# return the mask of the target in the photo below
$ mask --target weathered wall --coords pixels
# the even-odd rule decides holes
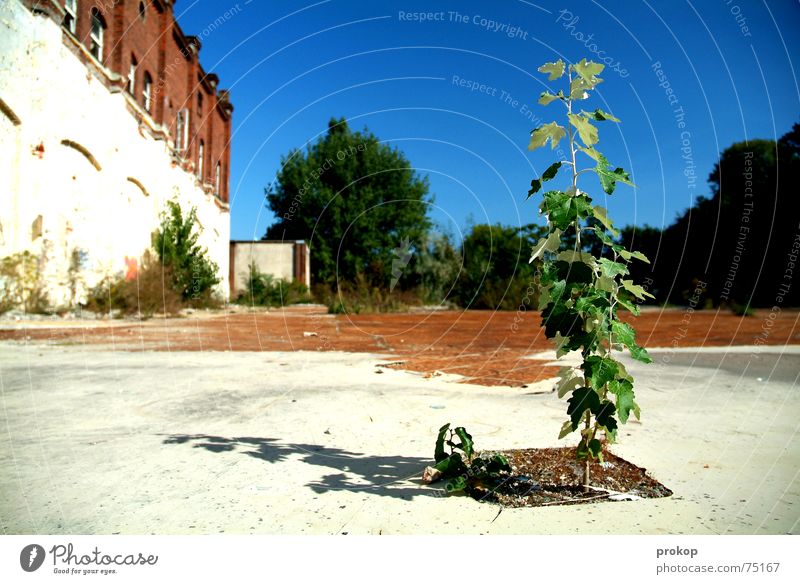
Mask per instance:
[[[34,15],[17,0],[0,0],[0,98],[6,106],[0,116],[0,257],[27,250],[43,256],[51,301],[55,306],[69,303],[69,260],[75,251],[81,256],[81,274],[86,290],[105,276],[126,273],[126,259],[139,258],[150,245],[151,234],[158,225],[158,216],[170,199],[178,201],[184,210],[196,206],[201,227],[200,241],[220,268],[220,293],[227,298],[229,287],[229,211],[227,205],[174,158],[171,141],[157,138],[160,130],[150,116],[145,116],[135,98],[108,85],[115,74],[99,63],[88,63],[76,55],[58,24],[48,17]],[[41,235],[31,229],[41,215]]]
[[[230,254],[232,291],[230,295],[235,296],[247,289],[246,285],[249,274],[250,265],[254,263],[259,272],[271,275],[275,278],[290,281],[298,280],[306,285],[310,285],[310,256],[307,244],[303,242],[243,241],[232,241]]]

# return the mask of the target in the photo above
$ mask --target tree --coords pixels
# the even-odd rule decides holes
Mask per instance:
[[[522,302],[528,288],[534,281],[534,270],[527,260],[527,251],[545,231],[540,225],[527,225],[522,227],[482,224],[473,226],[462,242],[461,254],[463,258],[463,265],[454,292],[454,297],[461,306],[476,309],[501,309],[516,310]]]
[[[552,163],[539,178],[532,181],[528,197],[537,195],[545,182],[555,179],[562,166],[568,167],[569,186],[563,190],[550,190],[541,194],[540,212],[547,217],[547,233],[533,248],[531,259],[539,272],[540,307],[546,336],[554,340],[559,358],[569,351],[580,351],[582,362],[579,369],[565,367],[560,371],[559,398],[569,394],[567,413],[569,418],[562,426],[560,439],[581,428],[576,458],[584,461],[584,489],[590,489],[590,461],[603,458],[602,437],[611,444],[616,440],[618,422],[625,423],[632,412],[638,419],[639,408],[635,401],[633,379],[622,363],[613,358],[614,351],[626,348],[634,359],[647,363],[652,361],[646,350],[636,344],[634,328],[620,320],[618,313],[622,307],[635,315],[640,312],[635,302],[650,295],[628,277],[632,260],[649,261],[641,252],[630,251],[613,239],[618,233],[604,208],[593,204],[592,198],[579,188],[579,177],[586,172],[595,172],[606,195],[612,195],[618,183],[633,185],[623,168],[614,168],[596,147],[599,140],[598,129],[593,122],[621,122],[616,117],[599,109],[589,112],[575,109],[602,80],[598,77],[605,65],[584,60],[568,66],[561,60],[543,65],[538,71],[548,74],[551,81],[567,77],[567,91],[541,93],[539,103],[546,106],[556,101],[565,108],[568,123],[564,127],[555,122],[542,125],[532,130],[529,149],[534,150],[550,143],[553,150],[564,137],[568,140],[569,159]],[[608,250],[610,257],[586,251],[582,242],[586,237],[598,238]],[[561,235],[574,231],[574,243]],[[579,168],[588,159],[596,165]]]
[[[276,184],[266,191],[267,206],[278,218],[268,229],[264,239],[294,240],[301,239],[310,241],[312,277],[315,281],[333,284],[338,279],[353,282],[359,274],[366,277],[371,285],[386,288],[390,286],[395,250],[408,245],[421,245],[431,225],[427,215],[427,207],[433,201],[428,195],[429,186],[426,178],[420,178],[402,152],[381,142],[370,131],[352,132],[343,118],[330,120],[327,133],[304,151],[295,149],[282,158]]]
[[[699,281],[705,283],[708,296],[715,304],[727,303],[744,306],[773,306],[777,303],[792,304],[800,303],[800,286],[794,286],[786,277],[800,232],[800,201],[793,192],[800,179],[800,125],[795,124],[792,130],[778,141],[757,139],[734,144],[724,150],[709,176],[711,196],[698,198],[695,204],[677,217],[660,238],[659,254],[652,268],[651,278],[657,283],[655,288],[660,301],[686,302]]]
[[[197,222],[196,209],[192,208],[185,217],[179,204],[173,201],[168,201],[166,211],[161,214],[161,224],[153,236],[153,244],[161,264],[166,268],[171,276],[173,287],[180,294],[184,301],[206,301],[212,290],[220,281],[217,264],[207,258],[207,251],[198,244],[199,235],[195,230]]]

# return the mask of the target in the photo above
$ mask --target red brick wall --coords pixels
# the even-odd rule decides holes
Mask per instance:
[[[198,60],[198,41],[183,33],[174,18],[171,0],[145,0],[145,20],[140,19],[139,0],[77,0],[77,24],[75,36],[86,48],[90,49],[91,11],[95,7],[102,16],[105,23],[102,63],[110,70],[122,76],[126,88],[132,57],[137,58],[137,66],[134,98],[140,106],[144,105],[143,93],[145,72],[149,73],[152,81],[150,113],[156,123],[165,127],[172,141],[176,140],[176,125],[178,113],[183,107],[189,110],[189,138],[183,155],[197,174],[200,140],[204,143],[205,157],[202,181],[213,186],[217,162],[221,164],[220,198],[227,203],[230,158],[231,106],[220,102],[218,89],[209,83]],[[198,103],[198,93],[203,95],[201,112]],[[58,0],[63,7],[67,0]]]

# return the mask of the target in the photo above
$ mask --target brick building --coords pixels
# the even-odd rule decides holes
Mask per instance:
[[[228,292],[229,184],[231,120],[233,108],[216,75],[205,71],[199,60],[201,39],[185,34],[174,18],[174,0],[0,0],[0,215],[0,258],[26,250],[39,254],[53,305],[76,301],[74,288],[68,291],[67,279],[74,276],[74,257],[79,257],[83,292],[105,276],[124,273],[147,248],[167,200],[177,200],[184,209],[196,207],[201,231],[200,241],[220,268],[220,294]]]

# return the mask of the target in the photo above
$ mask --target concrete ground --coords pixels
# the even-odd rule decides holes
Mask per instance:
[[[539,388],[484,387],[454,382],[453,376],[430,377],[378,367],[381,355],[331,352],[121,352],[98,346],[67,346],[8,342],[0,344],[0,527],[4,533],[150,534],[234,533],[415,534],[440,533],[602,533],[779,534],[800,532],[800,444],[798,440],[800,347],[771,347],[754,354],[752,349],[653,350],[654,365],[631,364],[644,417],[622,427],[616,453],[648,470],[676,493],[671,498],[562,507],[504,509],[463,497],[441,497],[436,489],[421,485],[418,478],[431,457],[437,428],[447,421],[468,427],[480,448],[544,447],[566,443],[556,439],[567,404]]]

